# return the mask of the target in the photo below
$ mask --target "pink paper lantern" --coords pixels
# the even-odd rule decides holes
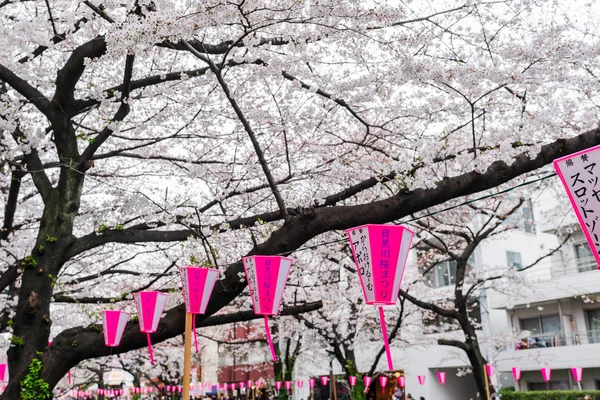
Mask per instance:
[[[395,305],[397,300],[414,232],[404,227],[395,225],[382,225],[368,224],[347,230],[366,304],[378,305],[381,328],[389,370],[394,370],[393,363],[385,321],[384,312],[382,306],[387,305]]]
[[[382,389],[382,393],[385,393],[385,389],[388,381],[388,377],[384,375],[380,375],[382,376],[379,376],[380,385]]]
[[[280,390],[282,386],[283,382],[279,381],[276,381],[275,384],[277,390]]]
[[[579,368],[571,368],[571,371],[575,381],[577,382],[581,382],[582,378],[582,376],[583,368]]]
[[[398,383],[401,388],[404,388],[405,386],[406,378],[405,376],[402,376],[398,377]]]
[[[426,377],[427,376],[419,375],[418,377],[418,381],[421,386],[424,385]]]
[[[299,380],[298,382],[297,380],[297,386],[298,388],[302,388],[304,383],[304,381],[303,380]]]
[[[179,272],[182,285],[182,291],[187,314],[204,314],[205,312],[215,284],[218,278],[219,272],[217,269],[203,268],[193,266],[179,267]],[[194,316],[193,320],[194,341],[196,354],[199,350],[196,332],[196,320]]]
[[[223,385],[224,389],[224,391],[228,391],[229,384],[228,383],[224,383]]]
[[[268,320],[268,315],[276,315],[279,311],[286,283],[293,261],[293,259],[279,256],[250,256],[242,259],[255,314],[260,315],[264,315],[264,322],[267,340],[270,348],[273,362],[277,361],[277,357],[271,336]]]
[[[444,372],[437,372],[437,377],[440,384],[445,384],[446,380],[446,373]]]
[[[551,369],[549,368],[541,368],[541,371],[540,369],[543,378],[546,382],[550,381],[551,377]]]
[[[253,381],[251,380],[249,380],[246,382],[249,389],[250,388],[253,386]]]
[[[320,376],[321,383],[324,387],[325,386],[328,384],[329,377],[327,376],[322,376],[321,378]]]
[[[236,390],[236,383],[231,383],[231,388],[232,390]]]
[[[513,367],[512,370],[513,376],[516,381],[519,381],[521,377],[522,371],[522,369],[517,367]]]
[[[310,378],[312,379],[309,379],[309,386],[311,389],[315,387],[314,386],[316,381],[314,378]]]
[[[349,376],[349,383],[351,387],[354,387],[356,385],[357,377],[355,376]]]
[[[147,334],[147,339],[150,358],[151,363],[154,364],[154,358],[150,336],[150,333],[156,332],[160,319],[165,307],[168,296],[167,294],[155,291],[142,291],[134,294],[134,298],[137,310],[140,329],[140,331]]]
[[[103,320],[102,318],[105,344],[107,346],[114,347],[119,346],[121,339],[130,316],[128,312],[116,310],[105,310],[102,312]]]
[[[490,377],[495,373],[495,369],[492,365],[488,364],[487,363],[485,367],[488,378],[489,377]]]
[[[7,368],[7,364],[0,364],[0,381],[4,382],[5,380],[6,372]]]
[[[291,390],[292,384],[292,382],[290,381],[285,381],[285,386],[287,391],[288,389],[288,391]]]
[[[171,391],[171,385],[166,385],[166,391],[169,392]]]
[[[245,389],[246,385],[246,383],[244,382],[240,382],[240,384],[239,384],[241,389]]]
[[[595,177],[598,169],[595,164],[600,163],[600,146],[596,146],[557,159],[553,162],[555,169],[561,180],[577,217],[582,230],[586,238],[592,253],[594,256],[599,269],[600,269],[600,240],[598,240],[598,235],[597,224],[595,219],[600,212],[600,205],[597,200],[597,191]]]
[[[262,380],[258,380],[256,383],[256,385],[259,389],[263,386],[264,382]]]
[[[372,377],[364,376],[363,381],[364,379],[365,390],[365,394],[368,391],[369,387],[370,386],[372,381]]]
[[[182,393],[183,389],[183,387],[182,386],[178,386],[177,389],[179,393]]]

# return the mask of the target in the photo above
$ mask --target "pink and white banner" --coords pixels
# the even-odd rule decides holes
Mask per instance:
[[[167,294],[155,291],[142,291],[134,294],[134,298],[137,310],[140,329],[140,331],[147,334],[147,340],[151,363],[154,364],[154,358],[150,336],[150,333],[156,332],[160,319],[165,307],[168,296]]]
[[[104,310],[102,313],[102,319],[105,345],[107,346],[114,347],[119,346],[121,339],[130,316],[128,312],[116,310]]]
[[[590,248],[596,260],[596,264],[600,267],[600,221],[598,217],[600,213],[600,145],[554,160],[554,166],[567,192],[568,196]]]
[[[194,314],[204,314],[219,274],[218,269],[204,268],[193,266],[179,267],[179,272],[182,285],[182,292],[187,313]],[[196,354],[199,350],[196,332],[196,320],[194,316],[193,320],[194,342]]]
[[[242,259],[255,314],[260,315],[264,315],[264,322],[267,340],[269,344],[273,361],[277,361],[277,357],[271,336],[268,320],[268,316],[278,314],[288,276],[294,259],[278,256],[250,256]]]
[[[414,232],[402,226],[394,225],[384,225],[368,224],[347,230],[366,304],[378,305],[382,333],[389,370],[394,370],[391,352],[383,310],[382,306],[396,304]]]

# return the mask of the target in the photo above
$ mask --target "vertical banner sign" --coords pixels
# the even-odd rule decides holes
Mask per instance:
[[[264,322],[267,340],[269,344],[273,362],[278,361],[271,336],[268,320],[268,316],[278,314],[288,276],[294,259],[278,256],[250,256],[242,259],[255,314],[264,316]]]
[[[347,230],[366,304],[378,305],[381,328],[385,347],[389,371],[394,369],[385,320],[382,306],[396,304],[414,232],[402,226],[392,225],[380,225],[368,224]]]
[[[522,371],[522,369],[517,367],[513,367],[512,370],[513,376],[516,381],[519,381],[521,377]]]
[[[119,345],[127,323],[129,321],[130,315],[128,312],[116,310],[104,310],[102,313],[102,318],[105,346],[115,347]]]
[[[437,377],[440,384],[445,384],[446,380],[446,372],[437,372]]]
[[[184,299],[186,309],[186,313],[193,314],[205,314],[208,303],[219,274],[218,269],[202,268],[194,266],[186,266],[179,269],[182,286],[182,292]],[[196,332],[196,327],[195,316],[192,320],[193,324],[195,350],[197,354],[199,350]]]
[[[554,166],[566,190],[570,201],[576,214],[583,232],[589,244],[597,264],[600,269],[600,145],[554,160]]]
[[[154,364],[154,358],[150,336],[150,333],[156,332],[162,314],[167,301],[168,295],[164,293],[153,291],[142,291],[134,294],[134,298],[137,310],[140,329],[140,331],[147,334],[147,340],[151,363]]]

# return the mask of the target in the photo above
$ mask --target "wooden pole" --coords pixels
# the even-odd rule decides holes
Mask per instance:
[[[337,400],[336,382],[336,376],[332,374],[332,378],[333,392],[333,396],[334,400]]]
[[[487,400],[490,400],[490,395],[489,382],[488,380],[489,378],[487,374],[487,370],[485,365],[483,366],[484,374],[484,375],[486,387]]]
[[[185,327],[184,357],[183,391],[183,400],[189,400],[190,382],[191,361],[192,329],[192,321],[193,315],[186,312]]]

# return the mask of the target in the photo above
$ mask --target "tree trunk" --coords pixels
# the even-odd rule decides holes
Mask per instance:
[[[50,307],[54,286],[54,282],[65,260],[63,259],[66,249],[72,244],[74,220],[79,208],[79,203],[84,176],[63,166],[57,188],[52,189],[48,194],[35,246],[30,255],[24,259],[21,266],[23,270],[16,311],[13,321],[13,337],[12,344],[7,353],[10,375],[11,379],[0,399],[19,399],[21,390],[20,383],[29,373],[28,369],[33,359],[38,358],[47,350],[51,326]],[[67,353],[68,349],[63,345],[65,351],[61,353],[61,361],[57,361],[51,366],[42,364],[41,377],[46,377],[49,370],[59,367],[52,372],[63,372],[52,381],[47,381],[50,391],[72,365]]]

